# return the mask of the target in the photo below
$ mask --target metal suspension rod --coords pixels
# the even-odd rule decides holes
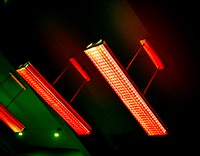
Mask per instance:
[[[9,74],[7,77],[0,82],[0,87],[10,76]]]
[[[68,68],[69,66],[69,64],[68,64],[58,77],[56,79],[53,83],[52,85],[56,85],[55,84],[65,72]]]
[[[11,105],[14,100],[23,92],[21,91],[24,91],[23,87],[18,94],[12,99],[6,107],[7,108]]]
[[[125,70],[127,71],[135,59],[142,48],[143,47],[142,44],[132,59],[128,65]]]
[[[87,81],[85,79],[84,81],[79,88],[75,94],[70,101],[71,104],[72,102],[77,95],[83,87],[84,85]]]
[[[143,93],[143,96],[145,94],[150,85],[153,80],[159,69],[157,67],[156,69],[150,80],[145,89]]]

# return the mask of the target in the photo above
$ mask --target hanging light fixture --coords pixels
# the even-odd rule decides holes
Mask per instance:
[[[129,76],[122,66],[114,55],[111,50],[108,46],[105,41],[100,40],[100,41],[95,44],[92,44],[88,45],[84,51],[85,53],[93,63],[102,75],[124,104],[149,136],[156,136],[165,135],[168,133],[166,128],[148,102]]]
[[[0,105],[0,119],[15,132],[21,132],[23,131],[25,127],[14,115],[10,112],[1,104]]]
[[[53,86],[48,83],[46,79],[42,76],[30,62],[28,62],[18,67],[20,68],[16,70],[35,91],[42,97],[47,104],[51,107],[66,121],[77,134],[82,135],[86,135],[90,134],[92,129],[88,123],[79,115],[63,97],[55,90]]]

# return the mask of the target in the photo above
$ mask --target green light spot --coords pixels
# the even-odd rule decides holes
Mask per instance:
[[[24,134],[21,132],[19,132],[18,135],[21,136]]]
[[[8,2],[8,0],[4,0],[4,4],[7,4]]]
[[[54,134],[55,137],[59,137],[59,133],[57,132],[55,133]]]

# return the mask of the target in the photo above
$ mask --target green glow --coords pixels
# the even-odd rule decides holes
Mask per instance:
[[[19,132],[18,135],[21,136],[24,134],[21,132]]]
[[[59,137],[59,133],[57,132],[55,133],[54,134],[55,137]]]
[[[8,0],[4,0],[4,1],[5,6],[8,2]]]

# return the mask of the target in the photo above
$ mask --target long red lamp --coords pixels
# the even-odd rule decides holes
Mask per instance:
[[[156,68],[160,70],[160,69],[164,69],[164,66],[162,62],[152,46],[149,42],[149,41],[146,40],[148,39],[143,39],[139,41],[141,42],[140,43],[143,47],[153,62],[156,67]]]
[[[71,127],[77,134],[82,135],[86,135],[90,134],[92,129],[86,121],[79,115],[63,97],[54,89],[52,85],[50,85],[47,81],[36,69],[30,62],[25,63],[25,64],[20,66],[19,69],[16,70],[26,81],[44,100],[47,104],[55,110]]]
[[[0,119],[15,132],[21,132],[23,131],[25,127],[14,115],[10,112],[1,104],[0,105]]]
[[[101,40],[101,41],[95,44],[90,44],[84,51],[85,53],[90,59],[100,72],[108,83],[116,93],[128,109],[143,128],[148,135],[151,136],[156,136],[165,135],[168,133],[166,128],[159,118],[150,106],[148,102],[138,89],[131,79],[130,78],[127,73],[118,61],[114,55],[111,50],[105,42]]]
[[[84,78],[86,81],[90,81],[91,79],[87,73],[77,61],[75,58],[71,57],[70,58],[69,60],[73,65],[79,72]]]

